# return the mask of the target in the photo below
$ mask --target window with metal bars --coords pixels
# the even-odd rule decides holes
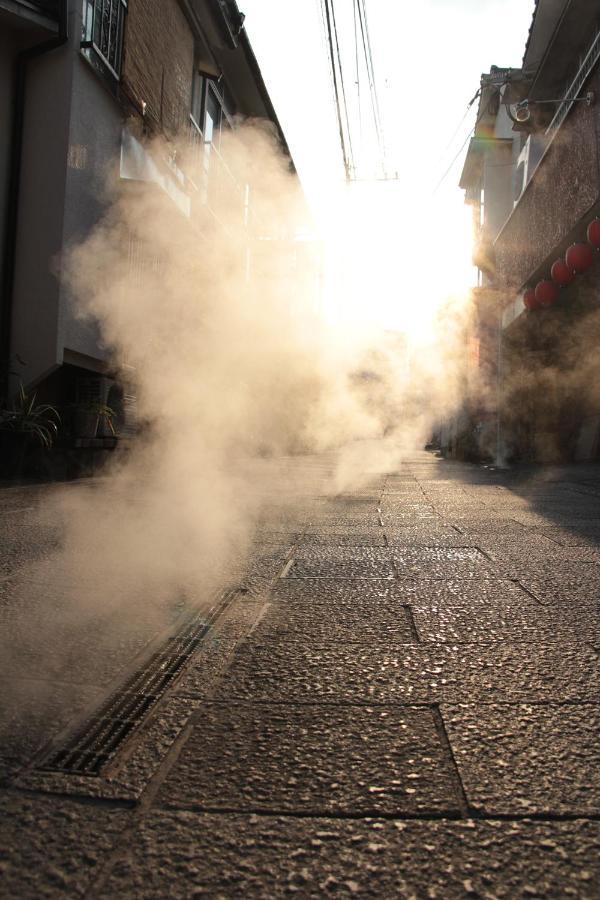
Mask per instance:
[[[83,9],[83,37],[81,45],[83,51],[93,63],[100,64],[101,69],[118,80],[120,76],[125,16],[127,11],[127,0],[84,0]]]

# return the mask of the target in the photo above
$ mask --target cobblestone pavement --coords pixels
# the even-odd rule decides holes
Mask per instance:
[[[88,617],[84,627],[64,616],[61,573],[36,582],[30,560],[51,558],[62,537],[34,511],[53,492],[85,488],[14,489],[0,492],[1,551],[0,619],[10,666],[5,666],[0,734],[1,811],[0,894],[6,897],[259,897],[298,896],[599,898],[600,894],[600,786],[598,758],[600,617],[600,469],[596,466],[501,471],[440,460],[428,452],[407,458],[397,472],[370,477],[355,491],[332,496],[325,492],[336,460],[326,457],[287,461],[278,468],[248,564],[231,575],[231,589],[210,631],[187,657],[176,609],[169,625],[178,653],[167,689],[120,743],[116,738],[98,774],[48,770],[45,741],[76,744],[81,722],[166,640],[154,621],[126,622],[117,603]],[[302,485],[291,507],[278,502],[279,488],[293,476]],[[102,720],[103,734],[118,735],[124,724]]]

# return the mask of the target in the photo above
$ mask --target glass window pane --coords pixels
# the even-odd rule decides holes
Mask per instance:
[[[207,95],[206,110],[205,140],[214,143],[218,148],[220,133],[221,109],[217,99],[210,88]]]
[[[197,124],[200,125],[201,121],[202,107],[202,99],[204,83],[204,79],[196,69],[193,76],[192,93],[192,101],[191,112]]]

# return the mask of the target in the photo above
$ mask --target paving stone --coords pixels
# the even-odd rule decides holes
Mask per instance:
[[[593,705],[493,705],[487,706],[466,704],[461,706],[443,706],[442,713],[455,758],[471,807],[486,814],[565,814],[582,816],[600,813],[600,771],[597,751],[600,726],[600,707]]]
[[[517,578],[521,581],[533,579],[537,582],[548,579],[552,580],[556,578],[576,582],[581,578],[584,582],[595,583],[600,589],[600,566],[591,560],[567,560],[550,554],[546,557],[532,554],[530,555],[522,554],[494,561],[491,566],[501,577]]]
[[[413,525],[413,526],[420,525],[432,526],[438,524],[445,524],[442,518],[438,513],[430,512],[417,513],[417,512],[401,514],[382,510],[381,516],[385,527],[395,528]]]
[[[389,545],[394,548],[406,546],[438,547],[451,546],[464,547],[473,544],[470,540],[449,526],[418,527],[405,527],[399,528],[386,526],[385,531]]]
[[[493,568],[488,558],[477,549],[467,548],[430,548],[422,549],[394,548],[392,556],[395,567],[400,576],[424,576],[428,578],[464,578],[478,576],[493,575]]]
[[[419,637],[423,642],[470,642],[523,641],[549,643],[596,641],[600,639],[600,606],[580,604],[569,607],[541,608],[538,602],[524,594],[493,604],[480,603],[475,606],[459,606],[454,603],[437,602],[413,603],[411,609]]]
[[[192,812],[157,811],[148,816],[114,868],[99,894],[105,900],[123,896],[141,898],[188,897],[203,894],[218,897],[284,897],[294,893],[297,897],[351,896],[446,899],[451,897],[514,898],[528,897],[596,899],[600,868],[600,825],[596,822],[425,822],[347,821],[285,817],[197,814]]]
[[[491,518],[488,516],[475,518],[471,517],[463,517],[449,516],[448,519],[462,532],[466,534],[474,532],[478,533],[514,531],[520,536],[526,535],[526,530],[522,524],[510,518]]]
[[[545,531],[541,533],[529,533],[524,535],[522,531],[513,531],[508,528],[500,531],[490,532],[482,532],[466,530],[462,539],[465,543],[469,543],[483,550],[499,552],[508,551],[522,552],[553,553],[558,546]]]
[[[398,515],[435,515],[436,511],[431,503],[424,500],[419,501],[409,498],[405,498],[400,496],[392,497],[388,495],[384,495],[381,499],[379,506],[382,513],[393,516]]]
[[[236,580],[240,582],[247,578],[258,577],[275,578],[283,568],[292,548],[292,544],[271,544],[262,547],[252,546],[247,554],[229,562],[227,570],[230,576],[234,575]]]
[[[527,608],[532,602],[531,596],[517,583],[506,578],[482,579],[447,578],[443,579],[416,578],[418,579],[402,578],[393,586],[394,595],[400,603],[413,606],[434,607],[442,609],[454,606],[473,610],[476,616],[482,606],[503,608],[508,605],[517,607],[522,603]]]
[[[344,527],[361,529],[375,527],[381,526],[378,512],[370,512],[360,516],[346,516],[342,514],[318,515],[311,515],[309,525],[319,527],[336,527],[340,526]]]
[[[583,644],[538,644],[533,654],[530,645],[504,642],[482,646],[441,644],[401,645],[397,649],[349,644],[319,647],[288,641],[279,646],[248,641],[239,651],[215,695],[220,699],[236,698],[275,702],[390,703],[473,701],[479,702],[596,700],[600,697],[599,658],[593,647]],[[202,683],[195,683],[192,669],[185,688],[192,694],[203,691]]]
[[[580,566],[576,574],[565,575],[557,573],[540,578],[535,574],[525,573],[519,576],[520,583],[538,599],[541,604],[567,604],[590,603],[597,604],[600,600],[600,581],[596,566]]]
[[[390,551],[386,549],[361,547],[353,548],[322,548],[300,547],[294,552],[293,563],[286,573],[286,578],[308,578],[321,577],[394,578]]]
[[[398,585],[387,578],[358,579],[328,578],[308,578],[304,579],[281,579],[277,581],[269,597],[273,604],[278,604],[293,611],[310,610],[312,605],[318,605],[324,615],[329,615],[337,609],[350,608],[361,605],[375,612],[378,606],[393,603],[397,609],[400,605],[396,596]]]
[[[377,504],[382,492],[381,486],[376,489],[364,490],[359,490],[343,492],[333,495],[330,501],[333,504],[366,504],[373,503]]]
[[[28,763],[44,745],[94,702],[99,692],[91,686],[48,682],[44,680],[9,680],[4,677],[2,684],[2,701],[0,705],[0,778]]]
[[[550,539],[563,546],[600,547],[600,528],[589,528],[585,526],[574,528],[548,528],[544,529],[544,534]]]
[[[177,807],[284,812],[317,815],[344,813],[362,815],[454,812],[458,809],[450,761],[442,750],[431,711],[426,708],[336,708],[324,706],[254,706],[208,704],[195,716],[196,724],[160,793],[159,803]]]
[[[593,515],[586,516],[581,513],[575,515],[566,513],[554,515],[545,515],[537,513],[525,514],[518,513],[514,516],[523,526],[530,527],[558,527],[556,526],[578,528],[582,526],[592,527],[596,529],[600,528],[600,518],[596,509]]]
[[[148,603],[145,616],[139,622],[134,616],[134,611],[145,609],[132,603],[131,612],[122,616],[95,614],[90,610],[78,610],[49,591],[44,598],[42,588],[36,586],[36,591],[26,595],[26,602],[17,601],[12,605],[0,609],[0,619],[3,635],[0,674],[8,669],[11,678],[58,681],[73,684],[106,685],[129,666],[137,654],[141,653],[151,640],[176,615],[176,610],[156,610]]]
[[[58,823],[58,842],[49,841],[48,859],[16,856],[8,896],[191,896],[202,891],[214,896],[345,895],[428,897],[598,896],[598,822],[453,821],[437,817],[459,814],[454,778],[440,745],[430,703],[440,703],[470,802],[480,816],[597,816],[593,731],[597,732],[598,674],[598,579],[595,547],[600,547],[598,466],[507,474],[419,455],[400,465],[395,475],[335,496],[328,494],[337,465],[334,454],[276,463],[265,461],[257,490],[255,547],[227,575],[249,588],[231,609],[215,646],[197,655],[172,694],[115,761],[108,778],[65,780],[62,788],[45,773],[22,773],[12,783],[30,791],[87,792],[90,831],[78,827],[77,844]],[[0,620],[15,659],[42,677],[60,671],[43,660],[68,658],[67,676],[78,679],[75,698],[52,696],[45,713],[38,697],[16,710],[27,721],[21,748],[9,713],[4,768],[15,767],[82,705],[87,678],[98,679],[103,656],[113,677],[135,656],[128,636],[146,636],[153,609],[126,604],[133,633],[91,615],[79,635],[51,627],[61,605],[58,594],[48,608],[26,596],[21,606],[0,581]],[[26,491],[7,497],[0,490],[0,525],[9,537],[4,546],[6,561],[27,562],[43,602],[57,532],[37,530],[27,504],[44,505],[51,493]],[[96,810],[92,797],[136,800],[175,742],[188,737],[194,707],[198,718],[158,801],[167,805],[193,805],[195,811],[139,811],[126,838],[110,839],[97,853]],[[54,822],[46,812],[68,801],[56,796],[38,813],[29,813],[27,827],[51,832]],[[303,542],[294,548],[296,574],[312,570],[316,577],[275,579],[304,528]],[[261,815],[200,815],[202,795],[224,810],[261,808]],[[436,821],[365,821],[374,804],[379,816],[436,816]],[[23,614],[30,615],[30,643],[14,642],[15,628]],[[387,567],[393,554],[405,564],[400,579]],[[27,829],[16,829],[15,841],[28,841]],[[282,808],[290,815],[277,820],[268,813]],[[104,602],[116,610],[120,599],[106,595]],[[329,819],[305,818],[313,811],[328,813]],[[382,529],[377,506],[391,525]],[[575,484],[584,471],[590,485]],[[423,642],[415,644],[413,621]]]
[[[529,560],[536,566],[548,563],[569,567],[581,564],[591,563],[600,564],[600,548],[585,546],[560,546],[553,542],[545,542],[538,544],[528,540],[526,542],[498,544],[484,548],[486,554],[496,561],[506,560],[514,564]]]
[[[313,545],[336,546],[386,546],[385,532],[380,526],[367,529],[333,527],[315,528],[314,526],[306,530],[300,541],[301,546]]]
[[[389,641],[414,642],[414,636],[408,612],[399,602],[393,581],[382,579],[360,579],[356,580],[318,578],[314,579],[288,579],[278,581],[271,595],[269,607],[253,634],[255,639],[260,642],[297,639],[312,640],[316,643],[346,641],[363,643],[367,640],[382,643]]]
[[[292,531],[282,530],[270,530],[262,528],[254,532],[254,540],[262,544],[277,544],[286,543],[291,546],[295,544],[301,535],[302,531],[297,529]]]
[[[11,792],[5,792],[0,795],[0,867],[2,886],[0,890],[3,897],[26,899],[86,896],[97,878],[101,866],[132,816],[129,811],[67,800],[56,797],[32,797]]]

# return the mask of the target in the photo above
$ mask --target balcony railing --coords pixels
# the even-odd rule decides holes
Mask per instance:
[[[600,59],[600,28],[599,28],[593,41],[574,79],[567,90],[565,98],[560,104],[546,132],[548,136],[553,137],[560,127],[566,118],[580,94],[588,78],[594,69]]]
[[[215,144],[205,140],[203,134],[191,115],[189,121],[189,149],[188,164],[189,178],[196,190],[200,208],[204,208],[224,226],[241,227],[249,225],[248,190],[246,185],[240,182]]]

